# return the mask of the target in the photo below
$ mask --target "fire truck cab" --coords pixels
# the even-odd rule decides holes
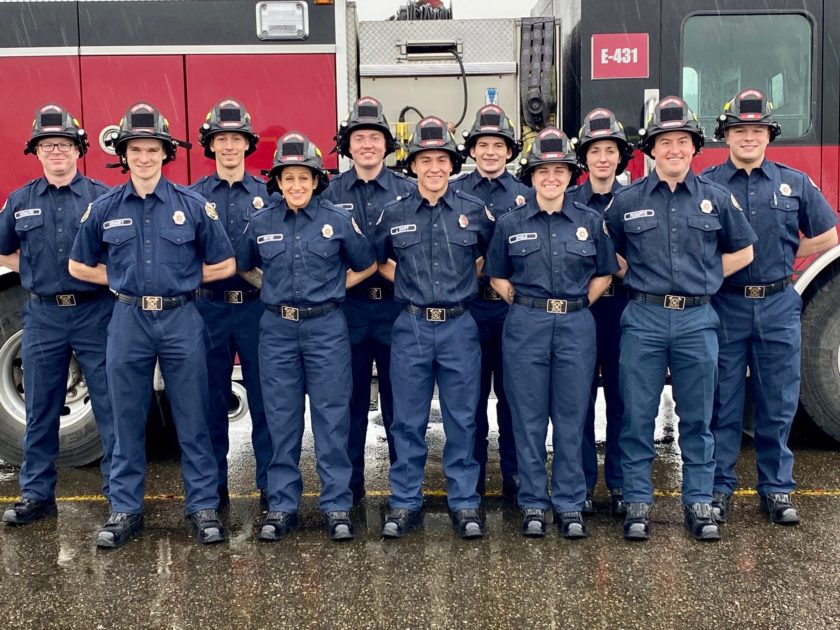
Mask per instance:
[[[292,127],[306,132],[328,155],[337,125],[356,97],[367,94],[381,98],[396,135],[403,138],[418,111],[456,121],[459,132],[467,128],[477,107],[497,101],[520,127],[525,141],[546,124],[559,124],[570,137],[576,136],[583,114],[599,105],[613,109],[634,141],[655,101],[669,94],[681,95],[698,115],[707,137],[706,150],[694,161],[697,170],[726,159],[726,146],[712,141],[714,125],[724,103],[742,88],[755,86],[771,96],[783,133],[768,150],[769,158],[808,172],[835,209],[840,205],[840,15],[832,0],[583,0],[538,0],[529,17],[514,19],[410,19],[359,23],[352,0],[215,0],[207,2],[112,0],[35,1],[0,1],[0,81],[7,98],[0,127],[1,201],[15,188],[41,175],[38,162],[22,154],[36,107],[50,100],[61,104],[82,120],[93,145],[79,166],[88,175],[112,185],[125,180],[102,142],[131,102],[147,99],[168,117],[173,135],[194,142],[163,170],[174,182],[189,183],[214,170],[195,140],[206,113],[219,98],[232,95],[247,105],[261,144],[247,164],[252,173],[269,167],[277,138]],[[840,440],[840,250],[838,246],[815,260],[802,261],[795,280],[804,302],[802,406],[822,430]],[[15,273],[4,273],[0,285],[0,459],[19,464],[24,421],[19,310],[26,296]],[[82,464],[95,458],[100,450],[82,376],[75,364],[70,371],[62,425],[62,464]],[[628,170],[631,180],[644,175],[647,165],[639,153]],[[449,13],[399,11],[403,17],[444,17]],[[340,167],[334,153],[326,157],[327,168]]]

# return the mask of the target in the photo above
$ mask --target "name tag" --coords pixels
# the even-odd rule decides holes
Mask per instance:
[[[537,233],[520,233],[509,236],[509,243],[514,244],[521,241],[536,240],[538,237]]]
[[[132,218],[124,218],[122,219],[118,219],[107,221],[103,223],[103,229],[106,230],[117,227],[125,227],[133,225],[133,221]]]
[[[655,211],[652,209],[646,209],[625,213],[624,216],[624,220],[628,221],[641,218],[651,217],[655,216]]]
[[[335,206],[341,208],[351,211],[355,208],[353,203],[336,203]]]
[[[258,236],[257,240],[257,244],[261,244],[267,242],[282,241],[284,237],[283,234],[267,234],[265,235]]]
[[[33,216],[38,216],[42,214],[42,210],[38,208],[34,208],[32,209],[26,209],[15,212],[14,216],[16,220],[22,218]]]
[[[416,229],[416,224],[410,224],[408,225],[404,225],[392,227],[390,230],[390,235],[398,235],[404,233],[411,232],[415,232],[417,228]]]

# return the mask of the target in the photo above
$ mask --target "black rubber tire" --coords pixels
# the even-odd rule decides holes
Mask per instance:
[[[68,426],[63,426],[59,433],[60,453],[56,462],[58,466],[83,466],[98,460],[102,455],[102,449],[92,410],[90,410],[82,418]],[[23,416],[22,401],[17,401],[0,393],[0,459],[9,464],[20,465],[23,457],[22,448],[24,425],[14,414]],[[22,329],[21,308],[27,298],[26,293],[18,284],[17,274],[8,274],[0,278],[0,348],[4,347]],[[0,374],[0,378],[8,378],[8,373]],[[9,406],[15,406],[14,412]]]
[[[813,295],[805,308],[802,319],[802,382],[800,399],[802,406],[817,427],[835,440],[840,442],[840,275],[823,285],[818,292]]]

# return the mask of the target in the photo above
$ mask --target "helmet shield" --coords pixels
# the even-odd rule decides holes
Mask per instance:
[[[238,100],[227,98],[218,102],[207,115],[205,121],[199,129],[199,141],[204,149],[204,155],[211,159],[215,159],[215,154],[211,149],[213,135],[223,132],[231,132],[240,133],[248,139],[249,145],[245,152],[246,157],[250,155],[256,150],[259,138],[252,128],[250,116],[244,106]]]
[[[571,171],[570,185],[575,183],[581,171],[576,155],[567,136],[561,130],[550,126],[542,130],[536,137],[531,146],[520,159],[520,165],[518,176],[528,186],[532,185],[531,175],[535,168],[544,164],[567,164]]]

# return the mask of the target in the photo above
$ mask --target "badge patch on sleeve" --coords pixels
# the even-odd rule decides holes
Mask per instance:
[[[732,204],[738,211],[743,211],[737,200],[733,194],[730,195]]]
[[[624,221],[628,221],[643,218],[651,217],[655,216],[655,211],[652,209],[645,209],[629,212],[624,214]]]
[[[485,206],[485,213],[489,220],[495,222],[495,218],[493,214],[491,212],[488,207]]]
[[[218,221],[219,217],[216,208],[216,204],[209,201],[205,203],[205,213],[211,220]]]
[[[364,234],[363,233],[358,224],[355,220],[355,218],[351,217],[351,223],[355,232],[360,235]]]
[[[4,203],[2,207],[1,209],[0,207],[0,213],[2,213],[6,208],[8,204],[8,198]]]
[[[610,236],[606,221],[602,221],[602,226],[604,234],[608,237],[610,237]]]
[[[821,190],[810,176],[808,178],[810,183],[816,190],[821,192]],[[1,209],[0,212],[2,212]]]
[[[32,208],[30,209],[26,209],[14,212],[14,216],[16,220],[19,219],[34,216],[38,216],[42,214],[42,210],[39,208]]]
[[[88,204],[88,205],[80,220],[80,224],[84,222],[88,219],[92,209],[92,202]]]

